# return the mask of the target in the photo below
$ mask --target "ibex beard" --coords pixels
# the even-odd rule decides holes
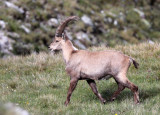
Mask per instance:
[[[94,93],[100,100],[103,103],[107,102],[106,101],[101,95],[98,91],[96,85],[95,80],[99,80],[103,78],[107,78],[110,75],[114,78],[118,86],[118,90],[114,92],[114,93],[111,98],[111,101],[115,100],[122,90],[123,90],[127,87],[128,88],[133,92],[134,96],[134,101],[136,104],[139,103],[139,96],[138,87],[131,82],[129,80],[126,76],[128,70],[131,64],[132,63],[133,63],[135,68],[138,68],[138,63],[132,58],[118,51],[106,50],[108,51],[100,51],[92,52],[85,50],[79,50],[73,46],[72,42],[69,39],[64,30],[68,23],[73,20],[77,20],[79,18],[75,16],[73,16],[68,18],[63,22],[61,23],[56,32],[56,33],[55,37],[53,41],[50,45],[50,49],[53,51],[60,50],[62,50],[64,61],[65,59],[66,68],[66,72],[69,74],[70,78],[70,84],[69,89],[67,94],[67,98],[65,102],[65,106],[69,104],[72,93],[76,87],[77,84],[79,80],[86,80],[89,85]]]

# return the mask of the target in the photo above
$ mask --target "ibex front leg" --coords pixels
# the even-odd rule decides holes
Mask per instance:
[[[69,104],[71,95],[72,95],[72,93],[74,90],[77,84],[78,80],[79,79],[72,78],[70,82],[70,86],[67,94],[67,98],[65,102],[66,107],[68,104]]]
[[[95,95],[99,98],[102,103],[105,104],[106,100],[102,98],[101,94],[98,92],[95,81],[93,80],[87,80],[87,82],[90,86]]]

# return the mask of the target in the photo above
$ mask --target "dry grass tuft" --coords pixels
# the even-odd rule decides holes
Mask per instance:
[[[0,97],[1,102],[5,103],[8,102],[16,103],[20,106],[27,110],[32,114],[96,114],[146,114],[159,114],[160,110],[160,105],[159,107],[160,99],[160,63],[160,44],[156,43],[157,44],[152,45],[145,43],[141,43],[143,44],[124,46],[118,46],[114,48],[97,47],[93,47],[88,50],[94,51],[97,50],[117,50],[121,51],[130,56],[136,59],[140,63],[140,67],[137,71],[132,65],[128,74],[129,79],[137,85],[139,86],[140,91],[140,95],[141,105],[134,105],[132,93],[126,88],[115,101],[111,103],[108,102],[106,105],[102,105],[93,93],[88,85],[85,81],[80,81],[77,87],[72,96],[71,100],[71,104],[67,107],[64,106],[64,103],[69,84],[69,77],[65,71],[65,66],[61,54],[54,55],[50,54],[43,53],[37,54],[33,54],[29,56],[23,57],[11,57],[4,59],[0,59]],[[116,89],[117,85],[113,79],[107,81],[103,80],[101,81],[97,81],[97,84],[99,91],[102,95],[102,96],[108,100]]]

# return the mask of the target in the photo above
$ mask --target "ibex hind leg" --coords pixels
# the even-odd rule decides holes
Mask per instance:
[[[134,95],[134,100],[135,104],[138,104],[139,102],[139,97],[138,86],[134,85],[133,83],[129,81],[125,74],[119,74],[115,77],[118,78],[116,80],[125,87],[129,88],[133,93]]]
[[[122,91],[125,89],[125,86],[120,83],[119,82],[115,80],[118,86],[118,87],[117,91],[114,92],[110,100],[110,101],[114,101],[116,98],[120,93]]]

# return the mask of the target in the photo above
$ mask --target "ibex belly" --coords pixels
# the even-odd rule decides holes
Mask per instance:
[[[105,67],[106,68],[89,68],[91,69],[88,68],[84,69],[86,68],[81,69],[80,74],[81,79],[88,79],[99,80],[105,78],[103,79],[107,79],[111,78],[111,73],[110,69]]]

